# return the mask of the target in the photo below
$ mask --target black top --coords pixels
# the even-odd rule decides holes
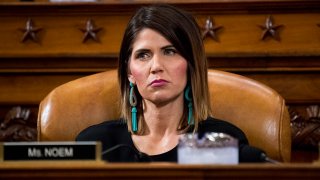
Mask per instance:
[[[107,121],[100,124],[94,125],[89,127],[84,130],[76,137],[76,141],[101,141],[103,148],[103,159],[112,162],[125,162],[158,161],[173,162],[177,162],[177,146],[171,150],[167,152],[161,154],[149,156],[143,156],[137,149],[132,141],[131,134],[128,130],[127,124],[122,120],[115,120],[111,121]],[[207,120],[199,122],[198,134],[203,134],[207,132],[218,132],[225,133],[234,137],[238,139],[239,145],[239,150],[243,146],[248,145],[248,141],[244,133],[240,129],[233,125],[225,121],[220,120],[209,117]]]

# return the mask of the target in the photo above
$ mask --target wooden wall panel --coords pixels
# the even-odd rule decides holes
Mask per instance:
[[[266,20],[270,14],[242,14],[238,15],[230,14],[231,15],[220,14],[216,15],[212,14],[208,15],[214,18],[216,26],[223,26],[223,29],[217,32],[219,39],[218,43],[208,38],[205,40],[206,50],[209,56],[225,56],[223,57],[233,56],[302,56],[306,55],[311,56],[311,55],[318,56],[320,55],[319,48],[320,50],[320,33],[317,24],[320,18],[320,13],[305,13],[297,14],[293,13],[287,14],[274,13],[276,14],[271,14],[274,20],[274,25],[284,25],[278,30],[281,41],[277,41],[271,38],[268,38],[264,41],[261,40],[262,34],[262,29],[257,25],[264,25]],[[198,21],[203,25],[207,17],[208,16],[200,16]]]
[[[34,6],[27,4],[16,4],[12,5],[8,4],[0,5],[1,13],[0,20],[2,27],[0,30],[0,35],[3,43],[0,44],[0,52],[2,57],[6,57],[69,56],[104,56],[113,57],[117,56],[124,29],[131,15],[140,4],[133,4],[129,9],[128,4],[115,4],[110,3],[98,4],[75,4],[47,4],[39,3]],[[231,11],[227,8],[232,4],[232,0],[225,7],[215,6],[224,1],[218,1],[211,3],[207,3],[209,6],[200,8],[201,1],[194,3],[194,10],[188,3],[184,4],[180,4],[176,2],[177,6],[191,11],[198,20],[199,26],[203,26],[207,17],[212,17],[216,25],[223,26],[220,32],[217,32],[220,42],[216,42],[210,39],[206,39],[205,43],[208,56],[212,57],[221,56],[225,57],[234,56],[319,56],[320,42],[319,21],[320,15],[316,8],[320,5],[306,2],[306,10],[300,10],[301,3],[291,7],[293,10],[286,12],[294,2],[304,2],[302,1],[278,1],[283,3],[287,2],[288,6],[279,6],[280,10],[275,8],[272,3],[266,4],[265,9],[260,10],[255,3],[259,3],[259,1],[253,1],[246,6],[240,4],[238,8]],[[277,41],[271,38],[267,38],[266,41],[261,41],[262,30],[257,26],[265,24],[266,19],[269,15],[273,16],[275,25],[283,25],[279,32],[282,41]],[[97,27],[103,28],[103,30],[97,34],[100,40],[99,44],[90,40],[86,43],[81,43],[84,34],[78,28],[84,28],[85,24],[88,19],[92,19]],[[43,29],[38,33],[39,43],[33,43],[31,40],[21,44],[23,33],[19,29],[24,28],[26,23],[30,17],[34,22],[34,26]],[[16,13],[12,17],[12,12]]]
[[[316,72],[304,72],[299,74],[293,73],[284,73],[279,72],[275,73],[264,73],[246,74],[242,74],[253,79],[255,79],[271,87],[284,97],[288,105],[289,104],[306,104],[304,105],[311,104],[320,104],[320,98],[319,94],[320,90],[320,74]]]
[[[54,56],[52,57],[61,56],[88,56],[93,55],[100,56],[111,55],[115,56],[118,51],[122,37],[122,32],[125,28],[124,23],[128,21],[127,17],[119,16],[115,17],[91,15],[78,15],[80,14],[72,15],[60,14],[47,16],[43,16],[41,13],[36,15],[26,16],[26,15],[10,17],[1,17],[0,21],[7,24],[0,30],[0,34],[4,34],[2,41],[5,42],[0,45],[0,53],[5,57],[21,57]],[[101,43],[98,43],[90,41],[88,43],[82,44],[83,34],[78,28],[85,28],[85,24],[88,19],[93,19],[97,27],[103,27],[102,31],[98,33]],[[31,41],[26,41],[26,43],[21,43],[23,33],[17,29],[24,28],[28,17],[32,19],[36,28],[37,27],[42,28],[37,35],[39,39],[39,43],[35,43]]]
[[[0,83],[2,87],[0,90],[0,94],[1,104],[15,104],[28,105],[38,104],[51,90],[60,85],[68,81],[84,76],[79,74],[78,75],[68,74],[56,74],[52,75],[48,74],[18,74],[20,75],[14,74],[14,75],[10,74],[8,75],[0,75]]]

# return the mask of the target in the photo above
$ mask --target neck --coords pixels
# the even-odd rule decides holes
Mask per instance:
[[[161,136],[168,135],[173,133],[176,134],[179,123],[183,115],[183,97],[179,98],[175,101],[173,101],[169,103],[164,103],[160,105],[145,101],[144,116],[144,118],[147,126],[148,132],[150,135],[154,135]]]

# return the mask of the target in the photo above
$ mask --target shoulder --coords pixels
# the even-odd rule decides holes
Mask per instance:
[[[208,132],[218,132],[225,133],[232,136],[236,138],[242,143],[247,144],[248,142],[245,133],[239,128],[233,124],[229,122],[222,120],[210,117],[205,120],[200,122],[199,125],[199,130],[198,130],[200,134]]]
[[[119,134],[123,134],[123,132],[128,132],[127,125],[124,121],[120,119],[121,120],[116,120],[106,121],[99,124],[93,125],[83,130],[77,135],[76,140],[79,141],[88,141],[99,140],[103,140],[105,137],[116,136]]]

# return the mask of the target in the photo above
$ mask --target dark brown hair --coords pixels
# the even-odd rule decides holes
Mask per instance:
[[[195,131],[199,121],[204,120],[211,115],[210,99],[208,91],[207,70],[207,60],[206,58],[200,30],[193,16],[186,12],[170,5],[162,4],[158,4],[140,8],[133,16],[130,20],[125,31],[122,42],[119,57],[118,76],[121,93],[121,112],[122,116],[128,123],[129,130],[131,130],[131,110],[129,100],[129,91],[130,87],[128,79],[128,62],[132,53],[132,46],[138,34],[142,29],[149,28],[158,32],[164,36],[177,50],[186,60],[188,64],[187,76],[188,82],[187,84],[191,86],[193,101],[193,115],[195,122]],[[138,133],[143,133],[144,128],[144,124],[142,102],[142,98],[138,91],[134,90],[137,97],[138,104],[137,105],[139,124],[139,129]],[[188,111],[187,105],[184,106],[184,117],[182,117],[179,128],[185,129],[188,125],[186,116]]]

